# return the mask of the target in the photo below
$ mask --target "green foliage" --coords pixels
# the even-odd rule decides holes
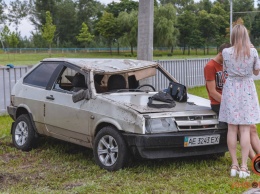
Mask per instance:
[[[178,22],[177,26],[180,32],[180,37],[179,35],[180,42],[179,42],[180,44],[183,48],[183,54],[185,54],[186,47],[195,46],[195,47],[198,46],[198,47],[202,45],[202,42],[198,43],[198,37],[201,37],[201,33],[198,29],[198,18],[195,14],[190,11],[184,11],[184,13],[178,17]]]
[[[79,35],[77,36],[76,37],[79,42],[83,42],[86,48],[88,42],[91,42],[93,40],[94,36],[95,35],[91,35],[88,30],[88,27],[83,21],[82,25],[82,29],[80,31]]]
[[[57,46],[58,47],[62,47],[64,42],[70,42],[74,45],[78,43],[75,37],[77,37],[76,36],[80,30],[81,25],[83,21],[80,23],[78,23],[76,4],[73,0],[62,0],[62,1],[55,3],[58,8],[55,17],[52,13],[53,23],[56,27],[55,37],[54,38],[54,42],[56,42]]]
[[[125,12],[129,13],[134,10],[138,11],[138,5],[139,5],[137,1],[129,0],[121,0],[120,2],[116,2],[112,1],[114,2],[108,4],[106,8],[106,11],[113,14],[115,16],[113,17],[118,17],[121,12]]]
[[[16,48],[19,43],[19,35],[17,33],[13,32],[11,32],[7,26],[4,26],[3,30],[2,30],[0,35],[2,40],[4,41],[6,45],[5,47],[9,47]]]
[[[118,38],[119,32],[117,24],[117,20],[116,19],[113,15],[112,13],[109,13],[105,11],[99,22],[97,23],[96,28],[99,33],[106,39],[107,39],[108,44],[111,49],[112,42],[113,42]]]
[[[8,26],[5,25],[3,29],[0,34],[2,40],[7,44],[8,44],[8,40],[11,33],[10,28],[9,30]]]
[[[154,45],[161,46],[171,47],[176,45],[177,37],[179,30],[175,27],[177,23],[176,10],[173,5],[169,4],[165,4],[167,5],[160,6],[157,8],[155,8],[154,21]]]
[[[56,27],[52,22],[52,18],[49,11],[47,11],[46,14],[46,22],[43,26],[42,31],[42,37],[48,42],[49,46],[50,49],[51,47],[51,45],[53,41],[55,30],[56,32]]]
[[[10,46],[10,47],[15,48],[16,48],[19,43],[19,39],[16,33],[14,32],[12,32],[8,38],[8,42]]]
[[[55,17],[57,16],[58,18],[57,10],[58,12],[58,6],[57,8],[56,0],[37,0],[33,1],[30,1],[30,7],[31,15],[30,20],[39,31],[43,30],[42,29],[42,27],[46,22],[46,12],[48,11]],[[55,21],[58,19],[54,18],[54,22]]]
[[[77,0],[76,3],[75,9],[77,10],[76,13],[77,20],[76,22],[76,26],[82,26],[80,25],[84,22],[91,28],[90,31],[94,31],[91,26],[94,26],[97,21],[101,16],[102,18],[102,14],[105,8],[104,7],[99,1],[93,0]]]
[[[204,10],[209,13],[210,13],[212,8],[213,4],[210,0],[202,0],[199,2],[200,10]]]
[[[138,25],[138,12],[136,11],[132,11],[129,13],[125,12],[121,12],[118,17],[117,20],[119,27],[120,33],[123,34],[120,38],[119,40],[122,45],[131,47],[131,52],[133,56],[133,48],[138,45],[137,44]]]

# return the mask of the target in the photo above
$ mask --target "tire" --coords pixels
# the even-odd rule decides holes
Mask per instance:
[[[12,128],[12,141],[15,147],[20,150],[25,151],[30,151],[33,147],[35,143],[36,138],[36,134],[33,128],[29,115],[25,114],[23,114],[19,116],[14,123],[13,127]]]
[[[107,127],[102,128],[97,134],[94,141],[94,149],[93,147],[94,157],[96,162],[100,167],[109,171],[115,171],[123,168],[127,165],[128,161],[129,158],[130,160],[130,155],[126,144],[122,136],[114,127],[110,126],[105,126]]]

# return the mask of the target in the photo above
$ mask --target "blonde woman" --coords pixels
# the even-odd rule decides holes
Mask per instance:
[[[251,45],[247,29],[241,24],[234,26],[231,36],[231,43],[232,47],[224,49],[222,53],[224,61],[223,70],[228,72],[228,77],[224,85],[223,90],[220,109],[219,121],[226,122],[228,123],[228,129],[227,142],[232,162],[230,175],[235,176],[238,174],[240,178],[245,178],[250,176],[250,172],[248,171],[247,162],[250,146],[250,125],[255,124],[260,122],[260,113],[257,94],[252,75],[258,75],[259,73],[260,67],[258,54],[256,49],[251,47]],[[236,153],[237,147],[237,139],[238,129],[240,132],[240,140],[242,159],[240,168],[239,166]]]

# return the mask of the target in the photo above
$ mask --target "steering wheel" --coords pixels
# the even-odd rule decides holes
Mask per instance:
[[[139,86],[135,89],[139,89],[146,86],[147,86],[153,89],[153,91],[157,91],[155,89],[152,85],[148,84],[144,84]]]

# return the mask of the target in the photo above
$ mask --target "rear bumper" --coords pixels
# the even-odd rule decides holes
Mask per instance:
[[[213,154],[223,153],[228,151],[227,142],[227,129],[215,129],[213,130],[197,131],[179,132],[175,133],[153,134],[146,135],[128,134],[123,134],[126,140],[134,155],[138,155],[144,158],[150,159],[169,158],[189,156],[193,156]],[[188,137],[195,136],[203,136],[216,135],[218,134],[220,135],[219,144],[212,145],[208,145],[189,147],[184,147],[184,138],[188,136]]]

